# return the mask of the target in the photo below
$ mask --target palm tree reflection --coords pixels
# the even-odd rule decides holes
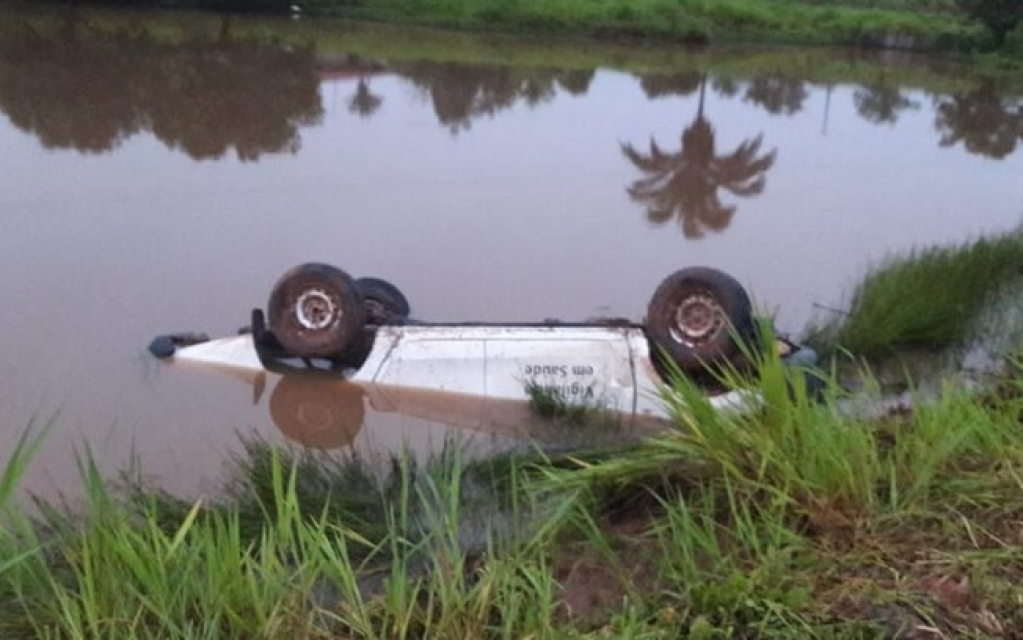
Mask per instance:
[[[766,182],[765,174],[775,161],[776,150],[761,154],[762,135],[745,141],[729,154],[715,154],[715,136],[713,128],[703,114],[706,80],[705,75],[701,79],[698,111],[693,123],[683,131],[680,151],[673,153],[666,152],[652,139],[649,154],[640,153],[629,144],[622,144],[622,152],[646,176],[633,182],[627,189],[632,200],[646,205],[648,221],[660,225],[677,217],[685,238],[702,238],[707,230],[718,231],[728,228],[737,206],[723,204],[718,197],[719,190],[723,189],[737,196],[749,197],[762,193]]]

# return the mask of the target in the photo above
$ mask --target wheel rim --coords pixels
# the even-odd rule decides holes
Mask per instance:
[[[325,329],[336,323],[341,318],[341,310],[332,297],[325,291],[318,289],[311,289],[303,292],[298,298],[295,305],[295,314],[297,322],[303,329],[317,331]]]
[[[675,341],[691,347],[700,346],[714,339],[724,327],[726,315],[723,308],[714,297],[706,294],[696,294],[687,297],[681,301],[677,308],[675,316],[675,323],[671,330],[672,337]]]

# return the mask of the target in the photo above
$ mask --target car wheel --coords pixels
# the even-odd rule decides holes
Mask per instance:
[[[375,325],[385,324],[388,320],[407,318],[410,313],[410,305],[403,293],[393,284],[386,280],[372,277],[364,277],[355,280],[355,286],[364,301],[367,312],[367,323]]]
[[[646,323],[647,334],[655,346],[655,359],[667,355],[682,369],[688,372],[702,371],[714,366],[729,363],[736,364],[743,355],[742,343],[751,341],[755,334],[755,326],[750,299],[742,285],[726,273],[706,267],[693,267],[678,271],[666,278],[656,290],[649,304]]]
[[[364,424],[365,412],[362,387],[344,381],[308,376],[283,376],[276,385],[269,401],[269,408],[273,421],[286,437],[307,447],[322,449],[335,449],[350,445]]]
[[[360,335],[366,320],[365,304],[350,276],[340,269],[326,264],[308,263],[293,268],[281,276],[272,289],[267,308],[269,328],[286,351],[292,355],[302,357],[332,357],[343,353]]]

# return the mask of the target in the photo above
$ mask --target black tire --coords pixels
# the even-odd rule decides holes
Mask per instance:
[[[291,355],[302,357],[334,357],[340,355],[359,338],[366,321],[366,310],[363,300],[350,276],[336,267],[317,263],[308,263],[293,268],[281,276],[272,289],[267,308],[267,318],[270,329],[284,349]]]
[[[408,300],[400,290],[393,284],[386,280],[372,277],[365,277],[355,280],[355,285],[364,300],[367,311],[367,323],[375,325],[380,325],[396,319],[403,319],[408,317],[411,311]]]
[[[307,447],[322,449],[336,449],[349,445],[361,429],[365,418],[365,408],[362,387],[339,380],[312,376],[283,376],[276,385],[269,401],[269,408],[273,421],[286,437]]]
[[[653,343],[654,359],[660,359],[666,354],[683,370],[690,373],[705,371],[724,364],[738,365],[744,360],[742,344],[753,344],[756,328],[750,300],[742,285],[726,273],[707,267],[693,267],[678,271],[668,277],[658,286],[649,303],[646,322],[647,335]]]

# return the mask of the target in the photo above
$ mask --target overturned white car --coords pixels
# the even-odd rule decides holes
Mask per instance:
[[[756,345],[758,332],[748,295],[737,281],[720,271],[704,267],[687,268],[670,275],[656,289],[649,303],[645,324],[614,320],[579,323],[429,323],[410,320],[410,304],[396,286],[377,278],[354,279],[336,267],[312,262],[290,269],[273,286],[265,313],[255,308],[250,330],[240,335],[210,340],[185,339],[175,335],[157,337],[149,348],[156,356],[225,367],[290,374],[312,373],[344,379],[363,389],[371,397],[399,390],[484,398],[490,401],[531,401],[539,395],[571,405],[590,405],[636,417],[664,415],[657,391],[672,365],[698,381],[711,382],[710,372],[722,366],[747,368],[746,355]],[[741,391],[726,391],[708,382],[706,391],[712,403],[719,408],[743,408],[751,398]],[[779,349],[788,364],[812,367],[816,358],[813,350],[780,340]]]

